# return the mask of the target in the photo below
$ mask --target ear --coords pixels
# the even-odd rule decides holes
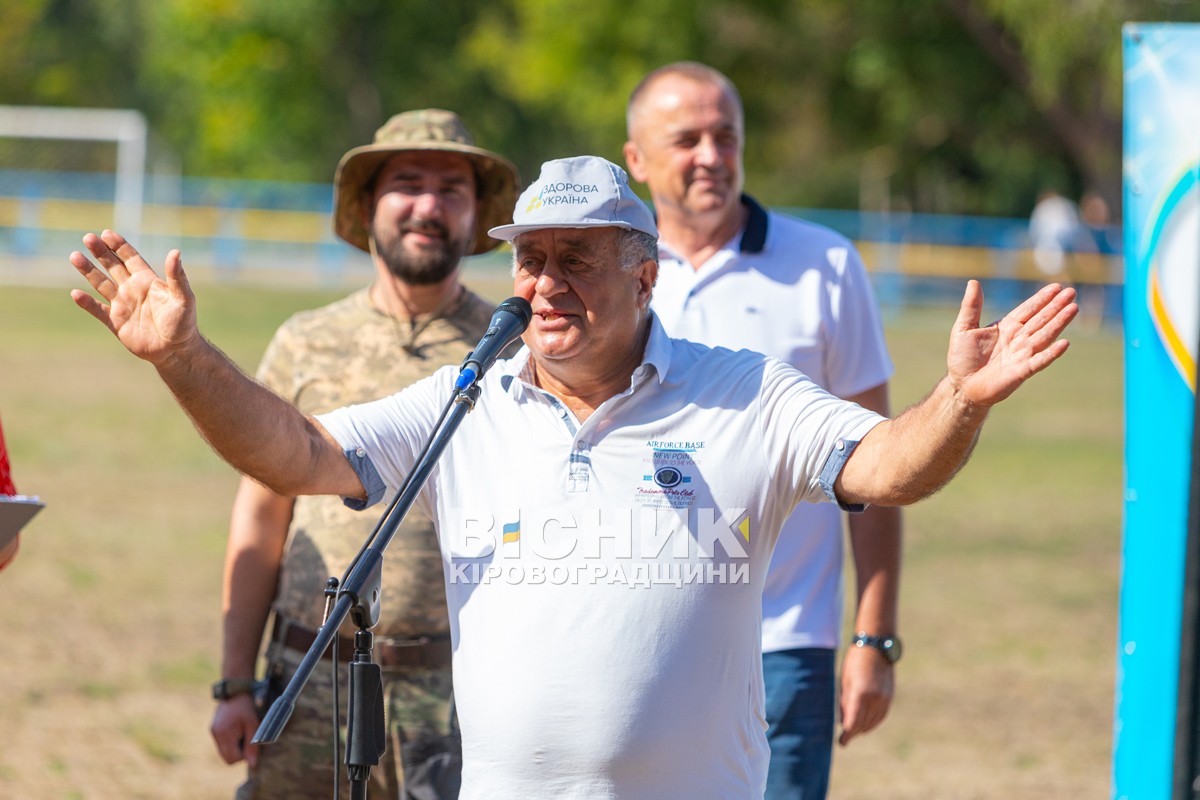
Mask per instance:
[[[639,148],[632,140],[628,140],[623,147],[623,152],[630,176],[635,180],[641,183],[645,183],[646,179],[645,163]]]
[[[639,307],[644,309],[648,307],[652,295],[652,291],[657,279],[658,263],[655,259],[646,259],[642,264],[638,278],[637,301]]]

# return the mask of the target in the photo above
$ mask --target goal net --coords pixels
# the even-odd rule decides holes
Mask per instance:
[[[144,116],[135,110],[0,106],[0,280],[23,282],[58,282],[68,277],[63,269],[67,252],[78,248],[81,231],[115,228],[136,242],[141,232],[145,175],[147,128]]]

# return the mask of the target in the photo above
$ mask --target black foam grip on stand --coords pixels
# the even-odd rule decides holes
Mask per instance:
[[[348,716],[348,728],[356,734],[347,738],[346,764],[351,768],[376,766],[386,749],[386,733],[383,692],[380,666],[371,662],[355,662],[349,664],[351,689]]]

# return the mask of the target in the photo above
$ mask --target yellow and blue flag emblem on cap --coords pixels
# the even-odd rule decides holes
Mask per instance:
[[[517,522],[507,523],[502,526],[502,540],[504,543],[517,542],[520,538],[520,522],[518,518]]]

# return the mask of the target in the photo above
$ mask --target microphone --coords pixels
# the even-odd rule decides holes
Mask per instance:
[[[476,346],[463,362],[460,373],[455,383],[455,391],[462,391],[476,382],[492,365],[500,353],[524,332],[532,319],[532,308],[528,301],[520,297],[510,297],[499,305],[493,314],[487,330]]]

